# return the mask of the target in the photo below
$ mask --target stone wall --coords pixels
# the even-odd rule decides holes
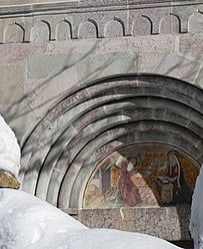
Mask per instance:
[[[88,209],[79,211],[79,220],[84,224],[91,228],[96,227],[100,228],[105,227],[107,228],[118,229],[126,231],[131,231],[144,233],[148,234],[169,240],[179,241],[180,240],[190,240],[189,229],[188,231],[190,212],[190,207],[186,206],[178,206],[176,207],[148,208],[141,208],[129,209],[125,208],[117,209]]]
[[[17,1],[9,0],[6,4],[0,0],[0,73],[1,77],[0,96],[0,111],[17,135],[22,151],[21,171],[20,176],[23,189],[65,210],[82,209],[83,198],[87,183],[98,162],[121,146],[139,142],[150,142],[167,143],[185,152],[200,165],[203,159],[203,148],[202,133],[203,125],[202,116],[203,96],[202,92],[203,84],[203,1],[169,1],[153,0],[125,1],[101,0],[67,1]]]
[[[133,2],[119,1],[94,2],[84,1],[44,3],[31,2],[24,5],[15,4],[11,0],[6,7],[3,3],[0,10],[0,50],[1,54],[0,69],[2,77],[2,85],[0,93],[1,99],[1,111],[18,134],[19,140],[22,146],[32,130],[48,111],[54,106],[65,96],[64,92],[74,91],[78,85],[86,85],[89,81],[118,74],[136,73],[151,74],[159,74],[174,77],[196,85],[202,87],[202,31],[202,6],[201,1],[183,1],[177,2],[143,1]]]

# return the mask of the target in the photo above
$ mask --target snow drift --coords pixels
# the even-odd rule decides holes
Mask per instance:
[[[179,248],[163,240],[152,236],[137,233],[125,232],[108,229],[89,229],[73,218],[49,204],[20,190],[8,189],[0,189],[0,248],[15,249],[87,249],[168,249],[172,249]]]

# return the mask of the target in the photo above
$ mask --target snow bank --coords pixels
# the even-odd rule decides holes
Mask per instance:
[[[127,232],[117,230],[109,229],[89,229],[84,231],[77,233],[72,237],[69,240],[70,245],[69,245],[68,249],[180,249],[180,248],[164,240],[151,236],[139,233]]]
[[[123,232],[117,230],[105,229],[89,229],[65,213],[47,203],[20,190],[6,189],[0,189],[0,248],[14,249],[177,249],[179,248],[159,238],[137,233]]]
[[[11,172],[11,173],[15,175],[16,177],[17,178],[20,166],[20,156],[21,158],[20,148],[18,144],[17,140],[14,133],[11,129],[6,123],[1,115],[0,116],[0,169]]]
[[[191,215],[189,229],[190,229],[191,237],[193,238],[194,242],[194,249],[203,249],[203,165],[202,165],[199,176],[197,178],[195,188],[193,195],[191,210]]]
[[[87,229],[86,227],[71,217],[49,204],[34,197],[29,194],[19,190],[9,189],[0,189],[0,248],[17,249],[43,249],[58,249],[69,248],[67,245],[69,244],[68,240],[72,235],[78,231]]]

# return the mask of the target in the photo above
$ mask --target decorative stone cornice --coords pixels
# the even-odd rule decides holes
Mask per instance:
[[[181,0],[177,1],[165,0],[166,1],[160,0],[139,0],[135,1],[131,0],[82,0],[83,1],[73,0],[68,1],[60,0],[47,0],[49,1],[43,0],[42,1],[36,0],[27,0],[29,1],[20,0],[16,1],[12,0],[6,2],[2,0],[0,2],[0,15],[25,15],[32,14],[37,15],[40,13],[44,12],[44,13],[56,11],[68,13],[81,12],[94,11],[95,9],[100,10],[120,10],[133,9],[154,8],[163,7],[180,6],[195,5],[202,4],[202,1],[198,0],[199,1],[191,0],[187,1]]]
[[[30,14],[35,14],[51,12],[56,11],[63,11],[74,12],[77,7],[79,7],[78,2],[73,0],[74,1],[68,2],[70,1],[63,2],[65,1],[53,1],[37,3],[36,2],[32,3],[20,4],[11,4],[7,5],[4,4],[0,5],[0,15],[6,15],[4,16],[13,15],[24,15],[26,16]]]
[[[193,1],[178,1],[142,0],[135,1],[129,0],[95,0],[69,1],[57,1],[49,0],[48,2],[42,1],[29,1],[25,4],[19,4],[24,2],[20,0],[15,3],[11,0],[4,6],[2,0],[0,2],[0,43],[19,43],[38,42],[61,41],[73,39],[88,39],[107,38],[129,36],[136,36],[166,34],[180,34],[190,32],[198,32],[202,30],[202,22],[203,16],[200,11],[203,10],[203,4],[201,0]]]

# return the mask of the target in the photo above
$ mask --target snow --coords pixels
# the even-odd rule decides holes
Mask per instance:
[[[130,232],[126,232],[117,230],[109,229],[89,229],[79,233],[77,233],[69,240],[70,244],[70,249],[127,249],[174,249],[178,247],[164,240],[151,236],[143,234]]]
[[[202,165],[199,176],[197,178],[195,188],[193,195],[193,197],[191,209],[191,216],[189,228],[190,229],[191,237],[193,238],[194,242],[194,249],[203,249],[203,165]]]
[[[171,249],[180,248],[161,239],[147,235],[129,232],[125,232],[109,229],[90,229],[63,212],[49,204],[29,194],[19,190],[9,189],[0,189],[0,248],[15,249],[67,249],[131,249]]]
[[[20,159],[21,157],[20,148],[17,141],[16,137],[14,133],[4,120],[4,119],[0,114],[0,169],[13,173],[16,177],[17,178],[20,166]]]
[[[0,189],[0,248],[16,249],[35,248],[39,249],[44,248],[56,249],[57,248],[67,248],[67,239],[75,234],[76,232],[87,229],[86,227],[68,215],[67,215],[58,209],[47,203],[29,194],[19,190],[9,189]]]
[[[3,249],[80,249],[159,249],[176,249],[180,248],[164,240],[148,235],[137,233],[127,232],[109,229],[90,229],[63,212],[49,204],[29,194],[19,190],[9,189],[4,188],[0,190],[0,248]],[[8,125],[0,115],[0,169],[12,173],[18,178],[20,163],[20,149],[15,135]],[[200,174],[197,180],[193,198],[190,225],[190,230],[192,238],[194,239],[195,249],[203,249],[203,169],[201,169]]]

